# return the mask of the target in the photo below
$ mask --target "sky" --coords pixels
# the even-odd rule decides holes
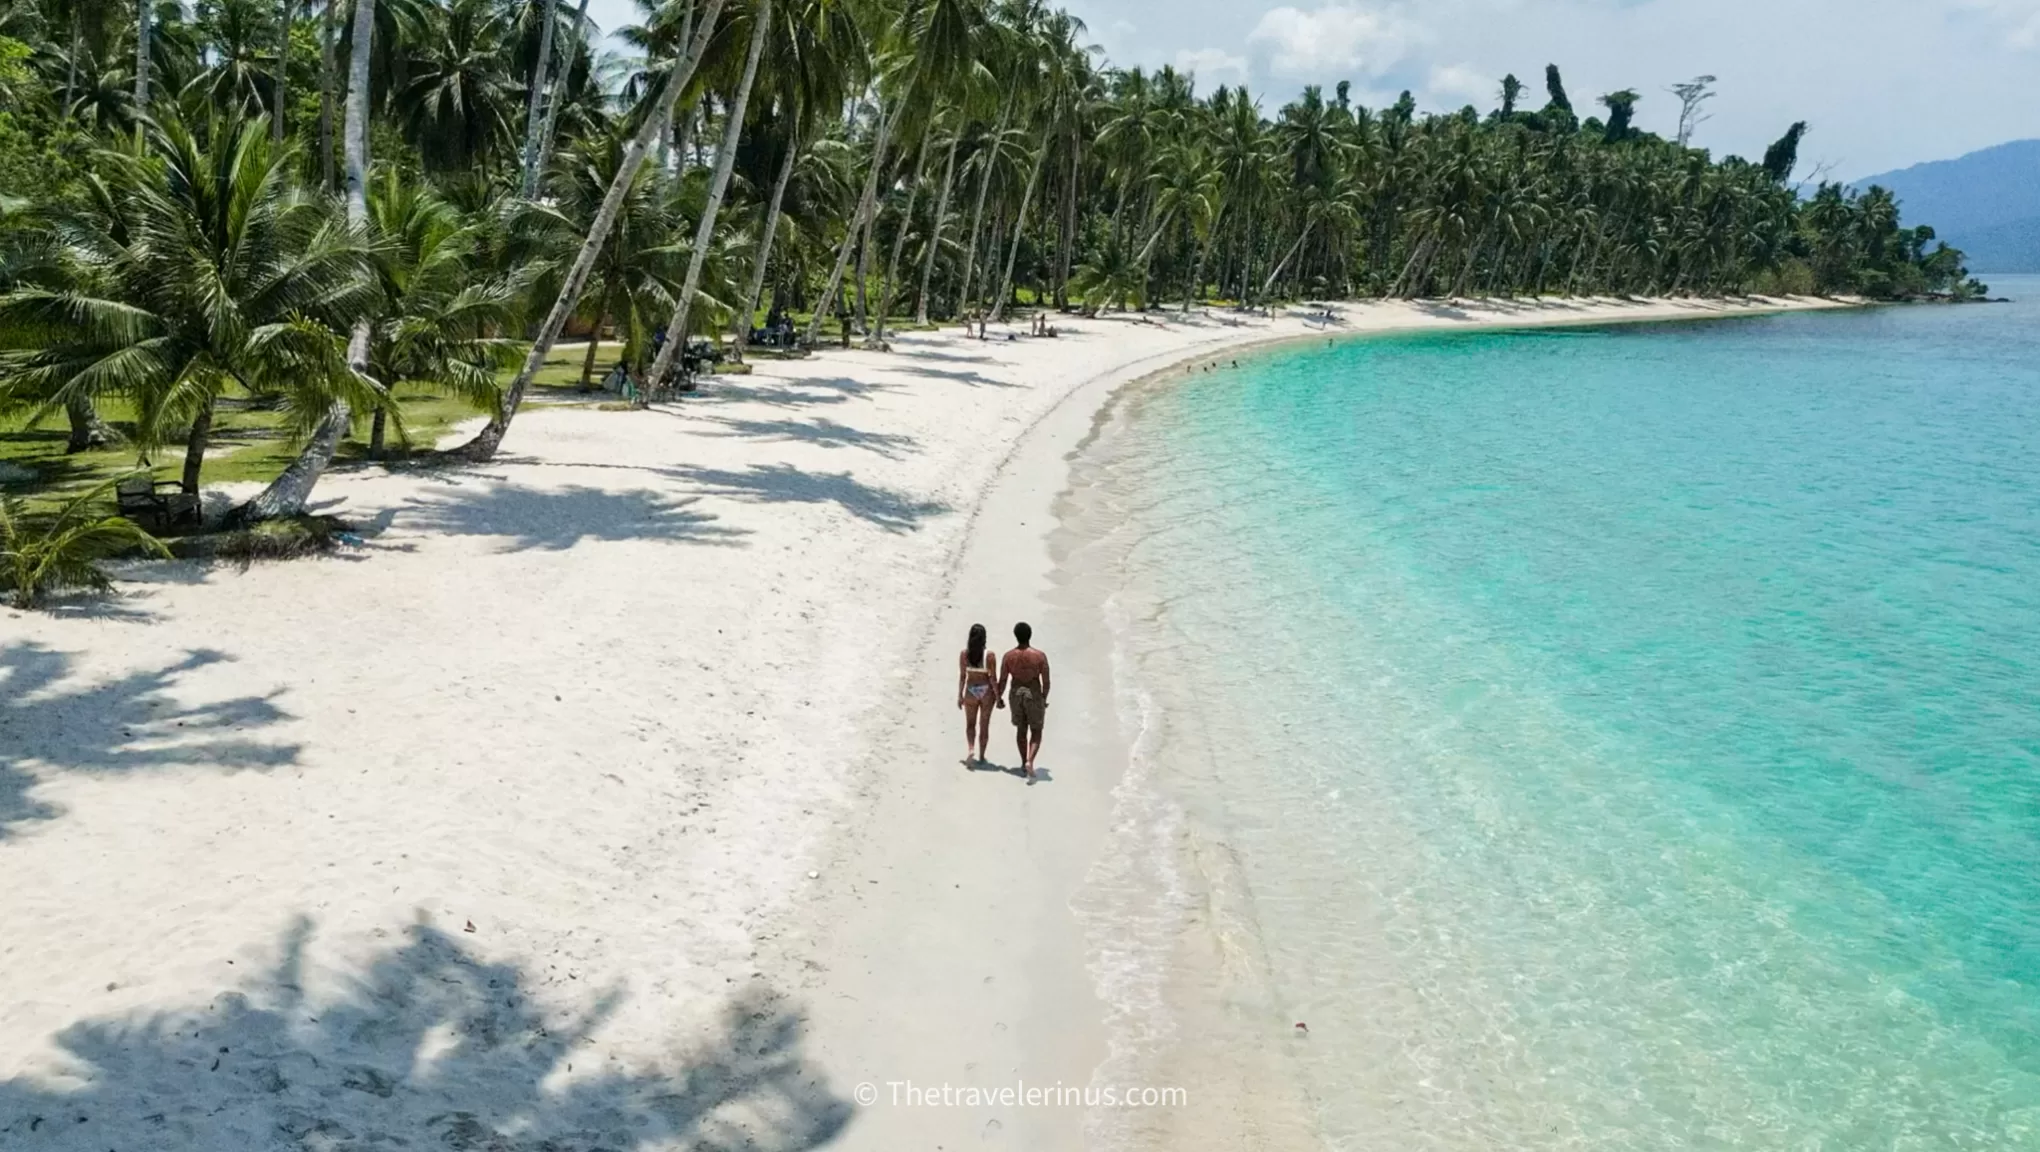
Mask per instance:
[[[1288,0],[1053,0],[1087,23],[1089,37],[1116,66],[1171,64],[1196,73],[1200,94],[1219,84],[1247,83],[1271,116],[1306,84],[1351,80],[1355,100],[1378,107],[1409,88],[1425,111],[1496,106],[1500,77],[1511,71],[1532,87],[1526,103],[1542,106],[1544,65],[1559,63],[1573,104],[1584,118],[1600,94],[1631,87],[1644,95],[1637,112],[1640,126],[1672,136],[1678,121],[1678,101],[1666,88],[1702,74],[1719,78],[1694,145],[1755,158],[1796,119],[1811,122],[1799,176],[1821,165],[1836,177],[1852,179],[2040,134],[2040,0]]]
[[[1218,84],[1247,83],[1271,117],[1306,84],[1352,80],[1354,99],[1378,107],[1409,88],[1426,111],[1495,106],[1501,76],[1512,71],[1532,87],[1526,101],[1541,106],[1544,64],[1559,63],[1573,103],[1583,117],[1595,113],[1594,97],[1627,87],[1642,93],[1637,120],[1647,129],[1673,135],[1679,107],[1667,86],[1701,75],[1715,75],[1717,94],[1693,142],[1716,152],[1755,158],[1796,119],[1811,123],[1799,173],[1852,179],[2040,134],[2040,0],[1191,0],[1050,0],[1086,21],[1088,37],[1114,65],[1174,66],[1195,72],[1202,94]],[[606,30],[639,18],[634,0],[591,0],[591,17]]]

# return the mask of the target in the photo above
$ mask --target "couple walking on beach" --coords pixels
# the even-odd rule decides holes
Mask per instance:
[[[998,658],[989,651],[985,626],[974,623],[968,631],[967,645],[959,655],[958,707],[964,712],[967,748],[966,763],[974,765],[985,760],[993,711],[1007,707],[1010,689],[1012,714],[1023,771],[1031,784],[1035,779],[1035,759],[1041,743],[1050,684],[1049,663],[1045,653],[1031,646],[1032,628],[1023,621],[1013,627],[1017,646]]]

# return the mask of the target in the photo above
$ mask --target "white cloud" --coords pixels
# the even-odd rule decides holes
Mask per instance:
[[[1248,44],[1267,55],[1269,70],[1278,76],[1320,79],[1345,71],[1377,76],[1405,58],[1414,42],[1424,38],[1423,29],[1405,17],[1396,6],[1333,2],[1309,11],[1286,5],[1265,12],[1249,36]]]
[[[1462,63],[1446,66],[1432,67],[1425,91],[1430,103],[1438,107],[1455,109],[1470,103],[1481,107],[1495,100],[1500,87],[1499,80],[1470,65]]]
[[[1178,71],[1190,74],[1207,84],[1227,82],[1224,77],[1230,76],[1233,83],[1243,82],[1247,79],[1249,63],[1244,57],[1228,53],[1215,47],[1195,50],[1181,50],[1176,54],[1174,65]]]

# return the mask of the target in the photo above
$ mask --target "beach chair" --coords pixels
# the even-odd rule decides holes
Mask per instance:
[[[200,524],[201,520],[201,504],[197,495],[184,492],[177,482],[157,481],[145,474],[120,480],[115,487],[117,509],[120,515],[153,531],[160,532],[179,526]]]

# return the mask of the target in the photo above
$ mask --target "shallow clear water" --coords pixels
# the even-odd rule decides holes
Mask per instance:
[[[1250,956],[1268,1045],[1300,1079],[1327,1146],[1342,1148],[2040,1149],[2040,280],[1995,285],[2027,302],[1988,308],[1909,308],[1673,325],[1373,339],[1282,350],[1135,395],[1083,463],[1072,521],[1099,539],[1094,576],[1112,589],[1126,669],[1162,716],[1142,777],[1236,868]]]

